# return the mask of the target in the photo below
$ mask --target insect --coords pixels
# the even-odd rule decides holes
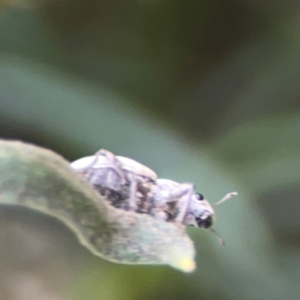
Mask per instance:
[[[215,217],[214,209],[202,194],[195,192],[193,184],[187,183],[179,183],[171,180],[158,178],[156,173],[149,168],[131,159],[120,156],[116,156],[109,151],[102,149],[93,156],[84,157],[71,163],[71,168],[77,172],[85,176],[97,191],[112,205],[117,208],[148,214],[158,219],[168,222],[172,222],[181,225],[187,225],[209,229],[217,234],[212,227]],[[238,193],[234,192],[226,195],[214,205],[220,204],[229,199]],[[218,236],[220,242],[223,244],[223,240]]]

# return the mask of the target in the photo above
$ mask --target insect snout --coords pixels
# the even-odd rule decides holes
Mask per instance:
[[[201,217],[196,217],[196,220],[198,227],[202,228],[206,228],[206,229],[211,227],[213,224],[213,217],[211,216],[207,216],[207,213],[205,218]]]

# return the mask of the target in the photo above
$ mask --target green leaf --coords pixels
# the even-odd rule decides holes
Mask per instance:
[[[19,142],[0,141],[0,204],[19,205],[27,207],[58,218],[74,231],[82,244],[95,254],[110,261],[128,264],[168,264],[182,271],[189,272],[195,268],[193,243],[184,231],[171,224],[157,220],[147,215],[138,214],[113,208],[82,178],[70,170],[69,163],[53,152],[30,145]]]

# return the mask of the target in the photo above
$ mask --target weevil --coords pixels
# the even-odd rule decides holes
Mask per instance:
[[[110,204],[117,208],[134,211],[138,213],[146,213],[158,219],[168,222],[172,222],[181,225],[189,225],[209,229],[216,233],[212,228],[213,223],[215,219],[215,213],[211,204],[206,200],[202,194],[195,192],[194,185],[190,183],[180,183],[167,179],[158,178],[154,171],[132,159],[120,156],[116,156],[109,151],[102,149],[93,156],[84,157],[71,163],[71,168],[85,176],[95,189],[99,191],[106,199]],[[238,193],[234,192],[226,194],[215,206],[227,200]],[[223,239],[219,238],[219,242],[223,243]]]

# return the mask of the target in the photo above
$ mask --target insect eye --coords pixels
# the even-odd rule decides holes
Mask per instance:
[[[212,226],[213,222],[213,218],[210,216],[209,215],[206,219],[196,218],[196,221],[199,227],[206,228],[210,228]]]
[[[204,200],[204,196],[200,193],[196,193],[195,196],[196,194],[197,200],[201,201]]]

